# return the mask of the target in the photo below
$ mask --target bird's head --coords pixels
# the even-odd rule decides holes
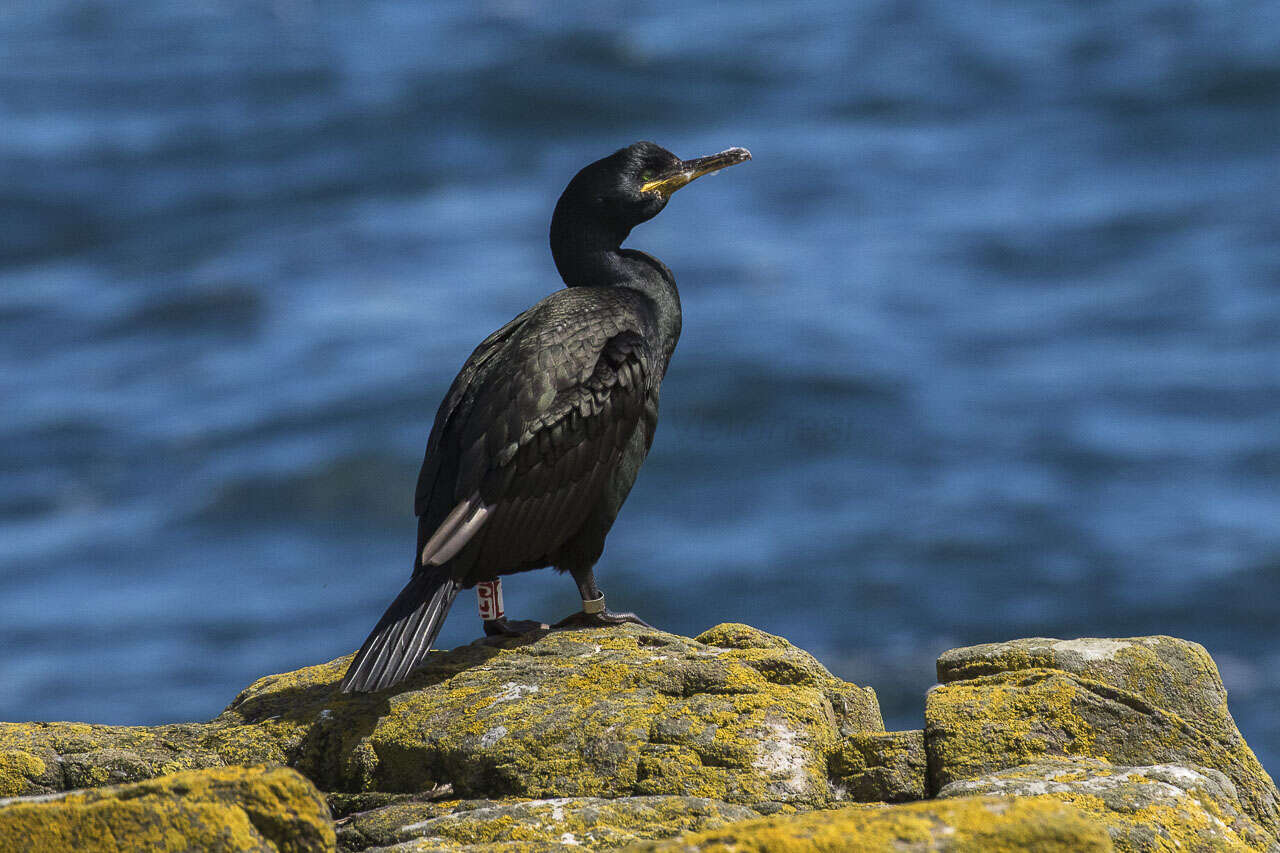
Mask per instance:
[[[621,242],[633,227],[654,217],[662,210],[673,193],[700,176],[749,160],[752,155],[744,148],[733,148],[705,157],[685,161],[653,142],[639,141],[583,168],[571,181],[558,202],[553,222],[562,217],[580,227],[584,222],[593,220],[603,226]]]

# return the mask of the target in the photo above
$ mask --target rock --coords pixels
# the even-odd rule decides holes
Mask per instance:
[[[57,767],[51,768],[46,760],[35,750],[28,748],[14,748],[4,749],[0,746],[0,797],[28,794],[45,793],[55,789],[51,786],[61,779],[61,769]],[[18,729],[16,724],[0,724],[0,744],[4,744],[4,736],[6,728]],[[30,746],[24,738],[21,742],[24,747]]]
[[[1245,812],[1274,835],[1280,828],[1280,794],[1236,728],[1225,705],[1225,693],[1213,662],[1199,645],[1165,637],[1112,640],[1023,640],[950,651],[939,660],[939,676],[945,681],[927,694],[925,734],[931,789],[1057,756],[1093,757],[1123,767],[1171,764],[1220,770],[1234,783]]]
[[[326,798],[332,815],[337,820],[355,816],[394,805],[409,803],[427,806],[437,803],[459,801],[451,799],[452,789],[448,786],[442,786],[434,791],[413,794],[403,793],[372,792],[354,793],[330,793]],[[450,809],[445,806],[438,814],[447,813]]]
[[[836,785],[843,790],[840,798],[864,802],[902,802],[926,799],[926,756],[922,730],[900,732],[852,734],[846,738],[831,760],[831,776]]]
[[[31,794],[139,780],[183,769],[258,762],[293,765],[328,792],[419,792],[448,783],[459,798],[689,795],[742,804],[778,802],[821,806],[835,798],[827,764],[847,735],[884,730],[874,692],[833,678],[812,656],[780,638],[743,625],[722,625],[693,640],[633,625],[607,629],[542,633],[498,647],[480,644],[432,654],[422,669],[393,693],[345,696],[336,690],[349,658],[257,680],[212,723],[148,727],[113,727],[65,723],[0,725],[0,794]]]
[[[859,806],[830,811],[819,811],[748,821],[664,841],[642,843],[629,847],[627,851],[680,851],[734,851],[738,853],[795,853],[814,851],[858,851],[862,853],[901,853],[942,850],[987,853],[1034,851],[1038,853],[1099,853],[1114,850],[1106,828],[1075,807],[1046,797],[1025,799],[973,797],[889,806]]]
[[[252,851],[275,850],[288,853],[335,850],[335,837],[327,806],[314,785],[294,770],[258,766],[181,772],[139,783],[72,792],[0,800],[0,850],[76,850],[147,851]]]
[[[408,842],[434,850],[462,850],[471,845],[525,842],[542,851],[552,844],[589,850],[614,849],[640,839],[660,838],[688,831],[714,828],[760,815],[747,807],[701,798],[674,796],[648,796],[615,798],[561,798],[517,802],[469,801],[442,803],[399,803],[341,821],[337,839],[342,850],[358,851]]]
[[[1027,797],[1047,796],[1066,802],[1099,819],[1107,826],[1117,850],[1138,852],[1180,850],[1280,851],[1275,838],[1244,813],[1233,783],[1217,770],[1169,765],[1118,768],[1092,758],[1063,759],[1011,769],[949,784],[938,793],[940,798],[980,795]]]
[[[0,796],[20,796],[137,781],[189,769],[262,763],[286,764],[290,733],[273,723],[255,727],[210,724],[182,724],[140,727],[38,722],[34,723],[0,723]]]
[[[835,679],[811,656],[780,639],[744,626],[723,626],[692,640],[630,624],[605,630],[557,631],[496,647],[480,644],[432,655],[422,669],[395,694],[347,697],[335,691],[346,661],[261,680],[243,692],[218,721],[249,726],[272,720],[294,722],[304,731],[290,761],[329,791],[421,791],[448,782],[458,797],[616,797],[646,795],[697,796],[745,805],[774,801],[818,806],[833,799],[827,764],[845,732],[883,728],[873,692]],[[717,646],[703,640],[732,642],[732,646]]]
[[[928,692],[924,732],[884,732],[874,692],[835,678],[804,650],[749,626],[730,623],[691,639],[637,626],[551,632],[431,654],[420,671],[391,692],[345,696],[336,689],[350,658],[257,680],[211,723],[134,727],[55,723],[0,724],[0,795],[45,795],[0,801],[0,853],[11,838],[69,850],[86,841],[195,849],[326,849],[334,843],[319,794],[292,771],[232,766],[263,763],[291,766],[317,784],[340,814],[338,843],[347,850],[447,850],[483,853],[585,849],[756,850],[1246,850],[1279,853],[1280,796],[1233,724],[1216,669],[1202,647],[1171,638],[1023,640],[949,651],[938,662],[940,684]],[[833,808],[850,799],[876,804]]]
[[[1143,697],[1150,703],[1204,727],[1236,729],[1226,705],[1226,692],[1217,669],[1208,652],[1200,644],[1165,636],[1153,636],[1119,639],[1086,638],[1071,640],[1033,638],[961,648],[945,652],[937,661],[938,681],[945,683],[1025,669],[1054,669],[1112,685]]]

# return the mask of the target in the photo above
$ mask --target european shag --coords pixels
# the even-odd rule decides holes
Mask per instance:
[[[485,339],[466,361],[438,409],[415,492],[418,539],[413,575],[357,653],[340,687],[345,692],[381,690],[405,679],[428,652],[458,591],[478,585],[486,635],[515,634],[545,626],[535,622],[508,622],[502,612],[498,576],[550,566],[573,575],[583,601],[583,611],[558,624],[593,626],[642,621],[633,614],[608,611],[592,572],[604,542],[650,448],[658,418],[659,388],[681,331],[681,307],[673,274],[662,262],[643,252],[620,247],[632,228],[658,215],[674,192],[700,176],[751,159],[748,150],[736,147],[707,157],[684,161],[652,142],[637,142],[581,169],[560,196],[551,221],[550,244],[555,264],[567,287],[548,296]]]

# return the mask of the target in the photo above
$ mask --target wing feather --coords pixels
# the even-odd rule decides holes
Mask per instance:
[[[577,531],[600,498],[645,408],[656,362],[647,340],[653,337],[652,309],[642,296],[620,288],[575,288],[557,292],[488,338],[469,359],[438,412],[415,498],[415,508],[429,531],[434,561],[453,560],[452,577],[463,583],[472,572],[491,573],[546,563],[547,556]],[[471,510],[459,509],[474,498]]]

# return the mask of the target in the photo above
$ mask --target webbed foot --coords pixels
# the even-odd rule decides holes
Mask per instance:
[[[508,620],[505,616],[483,622],[484,632],[487,637],[516,637],[535,631],[548,629],[548,624],[535,620]]]
[[[580,611],[554,624],[552,630],[579,628],[605,627],[625,623],[632,623],[647,628],[654,628],[633,613],[627,612],[615,612],[606,609],[591,613]]]

